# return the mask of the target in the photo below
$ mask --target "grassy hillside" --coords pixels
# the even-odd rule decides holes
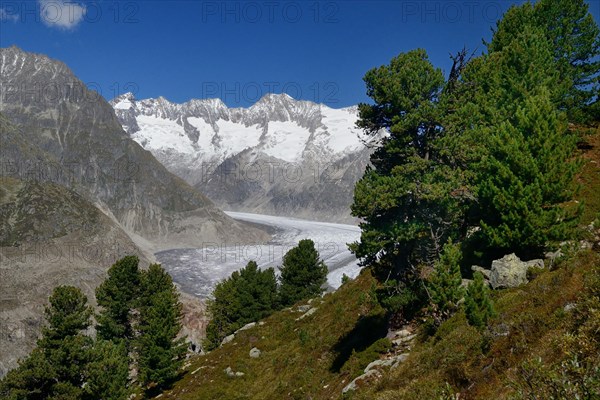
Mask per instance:
[[[281,311],[264,320],[263,324],[238,333],[233,341],[205,356],[199,356],[191,360],[182,380],[175,385],[174,389],[165,393],[162,398],[193,399],[280,398],[337,398],[345,384],[350,380],[350,374],[342,367],[354,348],[361,349],[386,333],[383,311],[371,298],[368,293],[374,281],[367,270],[355,281],[345,285],[336,292],[310,302],[310,306],[317,308],[313,314],[299,319],[304,313],[295,307]],[[230,377],[223,371],[228,367],[245,375],[238,377]],[[254,346],[262,352],[259,358],[250,358],[249,352]]]
[[[299,320],[303,314],[297,306],[277,313],[252,328],[238,333],[233,341],[204,356],[196,356],[187,363],[183,378],[160,397],[168,399],[422,399],[453,398],[459,392],[462,399],[538,398],[573,398],[576,391],[600,390],[600,253],[598,247],[600,200],[600,129],[582,135],[581,147],[586,162],[579,180],[582,185],[579,199],[588,205],[582,221],[583,234],[595,247],[581,250],[577,243],[550,267],[531,276],[531,282],[523,287],[493,292],[497,315],[484,331],[469,326],[462,311],[442,324],[432,337],[416,319],[409,328],[418,335],[408,346],[393,347],[388,340],[377,340],[386,336],[388,330],[384,312],[371,293],[376,282],[368,270],[336,291],[310,303],[317,311]],[[410,351],[408,358],[394,368],[384,367],[357,385],[357,390],[342,394],[343,388],[373,360],[387,358]],[[249,352],[254,346],[262,352],[258,358],[250,357]],[[241,376],[229,376],[225,371],[229,366],[232,373],[241,372]],[[598,398],[591,391],[588,398]]]

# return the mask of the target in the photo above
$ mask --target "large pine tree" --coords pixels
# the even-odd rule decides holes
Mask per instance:
[[[135,256],[126,256],[118,261],[109,268],[107,278],[96,290],[96,298],[101,310],[96,318],[98,322],[96,327],[99,337],[106,340],[128,340],[132,339],[134,334],[131,313],[139,296],[140,278],[140,272],[138,268],[139,259]]]
[[[488,46],[490,54],[514,46],[514,39],[526,29],[531,28],[538,30],[544,38],[548,40],[552,51],[553,67],[557,73],[560,84],[566,84],[566,90],[556,99],[558,108],[566,112],[570,119],[583,120],[590,117],[590,112],[599,112],[596,106],[594,111],[590,109],[596,101],[600,87],[600,29],[589,11],[589,7],[584,0],[540,0],[534,4],[528,3],[512,6],[497,24],[493,37]]]
[[[464,74],[469,90],[462,107],[472,110],[474,117],[463,135],[478,149],[469,161],[469,169],[474,172],[474,191],[477,201],[472,203],[472,223],[482,228],[470,241],[490,259],[514,251],[524,257],[539,256],[549,241],[566,239],[576,224],[579,207],[564,207],[573,198],[576,188],[572,182],[580,164],[574,159],[575,138],[567,129],[566,114],[559,109],[560,100],[569,89],[569,83],[561,80],[553,57],[552,46],[539,27],[524,24],[518,33],[511,35],[509,44],[476,60],[468,66]],[[504,42],[509,39],[504,36],[508,28],[497,31]],[[517,17],[508,20],[513,24],[522,23]],[[518,29],[511,25],[510,29]]]
[[[281,274],[280,299],[282,306],[290,306],[298,301],[322,294],[328,270],[327,267],[321,259],[318,252],[315,248],[313,240],[307,239],[302,239],[298,245],[290,250],[284,255],[282,265],[280,269]]]
[[[141,287],[139,303],[139,336],[136,340],[136,346],[138,362],[139,380],[144,388],[161,388],[166,386],[176,378],[183,361],[183,357],[186,351],[185,339],[177,337],[181,329],[182,309],[177,289],[166,271],[158,264],[152,264],[147,271],[143,272],[141,278]]]
[[[83,333],[90,325],[91,310],[87,303],[87,299],[80,289],[70,286],[60,286],[55,288],[49,299],[49,304],[45,309],[45,315],[47,323],[42,330],[42,335],[37,344],[37,348],[21,363],[17,369],[10,371],[0,385],[0,392],[2,398],[27,399],[44,399],[48,398],[65,399],[80,399],[83,395],[82,387],[85,381],[85,372],[92,340]]]
[[[207,337],[204,344],[205,348],[210,350],[218,346],[224,337],[248,323],[262,319],[269,315],[278,307],[277,300],[277,284],[274,269],[270,268],[260,271],[255,261],[249,261],[247,265],[239,271],[234,271],[230,277],[218,283],[213,292],[213,298],[207,302],[208,311],[212,318],[207,328]]]
[[[444,100],[451,94],[441,70],[432,66],[424,50],[414,50],[395,57],[389,64],[369,71],[364,77],[367,87],[367,93],[374,101],[374,105],[360,104],[358,125],[371,134],[385,129],[389,134],[373,154],[364,176],[356,185],[352,207],[352,214],[362,219],[360,242],[353,244],[351,248],[364,264],[381,266],[385,275],[391,270],[406,270],[425,262],[429,263],[436,259],[444,243],[460,229],[460,191],[462,182],[454,167],[444,146],[440,146],[440,139],[449,133],[443,126],[448,104]]]
[[[530,96],[517,109],[514,121],[507,121],[491,129],[486,140],[489,144],[489,151],[479,165],[481,176],[478,191],[479,206],[481,210],[481,233],[489,247],[506,252],[515,251],[525,256],[539,256],[548,242],[569,238],[576,225],[579,208],[568,208],[562,204],[574,198],[574,177],[580,164],[572,159],[575,147],[575,138],[567,132],[564,118],[552,104],[548,90],[542,87],[537,95]]]

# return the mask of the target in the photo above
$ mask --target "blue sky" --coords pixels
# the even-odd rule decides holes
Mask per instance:
[[[267,93],[284,91],[294,97],[341,107],[368,101],[362,79],[367,69],[387,63],[397,54],[419,47],[426,49],[433,63],[447,73],[451,65],[449,54],[464,47],[483,52],[482,38],[490,38],[490,28],[510,5],[522,1],[391,1],[278,1],[87,1],[51,0],[5,1],[0,2],[0,47],[16,45],[28,51],[43,53],[65,62],[81,79],[108,99],[130,90],[139,98],[163,96],[172,101],[181,102],[194,98],[219,97],[229,106],[248,106]],[[600,14],[600,0],[589,0],[590,9],[598,21]]]

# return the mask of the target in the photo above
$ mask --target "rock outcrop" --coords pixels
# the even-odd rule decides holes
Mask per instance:
[[[542,259],[536,259],[528,261],[522,261],[513,253],[492,262],[491,270],[487,270],[478,266],[472,266],[473,271],[482,273],[493,289],[500,289],[516,287],[528,283],[527,273],[530,268],[544,268],[544,263]]]

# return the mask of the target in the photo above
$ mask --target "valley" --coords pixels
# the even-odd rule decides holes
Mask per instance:
[[[330,290],[339,288],[344,274],[354,279],[360,271],[357,260],[348,249],[346,244],[358,240],[360,236],[359,226],[305,220],[293,218],[235,212],[225,212],[233,219],[258,225],[273,234],[269,242],[252,244],[207,242],[200,248],[166,250],[156,253],[157,259],[169,273],[184,292],[203,298],[208,297],[217,282],[228,277],[233,271],[241,269],[251,260],[255,260],[261,269],[280,266],[285,253],[298,244],[301,239],[311,238],[329,270],[327,281]]]

